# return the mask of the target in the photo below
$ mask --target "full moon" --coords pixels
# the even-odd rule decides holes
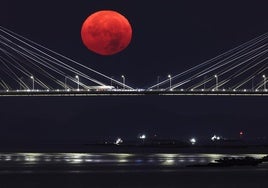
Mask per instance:
[[[104,11],[99,11],[89,16],[84,22],[82,26],[81,33],[82,40],[85,46],[90,50],[98,54],[103,55],[113,55],[125,49],[129,44],[131,40],[132,36],[132,28],[128,20],[122,15],[115,11],[107,10],[102,10]]]

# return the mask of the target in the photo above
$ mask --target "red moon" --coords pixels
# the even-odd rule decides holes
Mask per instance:
[[[84,22],[82,26],[81,33],[82,40],[85,46],[90,50],[98,54],[103,55],[113,55],[125,49],[129,44],[131,40],[132,36],[132,28],[128,20],[122,15],[117,12],[109,10],[102,10],[104,11],[99,11],[89,16]]]

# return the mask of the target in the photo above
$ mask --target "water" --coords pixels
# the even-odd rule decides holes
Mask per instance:
[[[159,167],[163,168],[168,167],[180,168],[185,167],[188,165],[197,164],[206,164],[211,162],[215,162],[215,160],[225,157],[243,157],[247,156],[257,158],[261,158],[267,155],[265,154],[154,154],[138,154],[116,153],[0,153],[0,165],[3,167],[19,167],[25,167],[29,166],[33,168],[42,166],[61,167],[88,167],[89,171],[91,167],[121,167],[119,166],[134,167],[140,166],[149,167]]]
[[[176,187],[249,187],[268,187],[268,165],[264,163],[256,167],[207,168],[189,168],[188,165],[199,164],[207,164],[223,157],[243,157],[248,156],[256,158],[262,158],[268,154],[172,154],[139,154],[117,153],[0,153],[0,187],[73,187],[77,188],[82,187]]]

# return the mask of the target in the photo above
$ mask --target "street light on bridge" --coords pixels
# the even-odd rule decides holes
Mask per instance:
[[[263,75],[264,83],[264,91],[266,91],[266,77],[267,76]]]
[[[125,89],[125,76],[123,74],[121,77],[123,81],[123,89]]]
[[[77,89],[79,92],[79,87],[80,83],[79,80],[79,76],[77,74],[75,77],[77,80]]]
[[[172,78],[170,74],[168,75],[170,86],[170,91],[171,89],[171,84],[172,86],[171,81]]]
[[[32,79],[32,90],[34,90],[34,85],[35,79],[34,81],[34,76],[29,77]]]
[[[218,88],[218,77],[219,76],[215,75],[214,76],[216,80],[216,85],[215,89],[217,92]]]

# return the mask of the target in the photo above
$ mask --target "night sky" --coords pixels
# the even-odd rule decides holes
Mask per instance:
[[[156,83],[157,78],[166,79],[168,74],[174,75],[214,57],[249,40],[267,32],[268,2],[262,1],[254,1],[246,2],[241,0],[231,1],[191,1],[187,0],[173,1],[158,0],[154,1],[98,0],[78,0],[72,1],[38,0],[1,0],[0,13],[0,21],[1,25],[51,49],[61,53],[83,64],[119,80],[121,75],[125,75],[127,84],[135,88],[146,88]],[[219,134],[226,137],[237,137],[240,130],[244,131],[246,137],[263,137],[268,135],[267,104],[267,97],[184,97],[180,96],[172,97],[165,97],[46,97],[24,97],[0,98],[0,139],[6,141],[55,142],[68,141],[85,141],[93,139],[112,138],[119,136],[126,138],[134,138],[141,132],[158,135],[165,138],[208,137],[214,134]],[[91,14],[100,10],[115,10],[127,17],[132,26],[133,36],[131,43],[127,49],[120,53],[112,56],[101,56],[87,50],[81,42],[80,32],[83,21]]]

